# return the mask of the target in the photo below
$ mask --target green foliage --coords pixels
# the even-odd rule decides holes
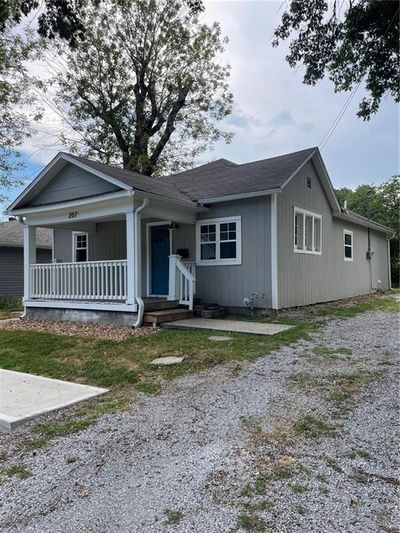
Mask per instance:
[[[200,23],[182,0],[138,0],[134,2],[121,0],[86,9],[84,24],[86,29],[84,41],[75,49],[68,48],[63,42],[58,42],[58,52],[64,56],[67,67],[65,74],[56,76],[54,82],[59,88],[57,101],[69,124],[79,135],[79,142],[72,142],[64,137],[64,142],[75,152],[146,175],[151,175],[177,171],[193,165],[199,155],[219,140],[230,141],[232,135],[219,129],[216,124],[231,112],[232,99],[227,82],[230,68],[220,61],[226,39],[222,38],[220,27],[216,22],[210,26]]]
[[[287,58],[288,63],[293,68],[301,62],[305,67],[304,83],[313,85],[327,75],[334,85],[336,91],[349,91],[364,79],[368,97],[363,99],[357,115],[367,121],[379,108],[381,100],[385,94],[390,94],[397,103],[400,99],[398,89],[399,67],[399,3],[391,0],[321,0],[292,0],[283,15],[280,26],[275,30],[275,39],[272,45],[277,46],[281,40],[287,39],[294,33]]]
[[[4,296],[0,296],[0,310],[18,310],[22,309],[22,299],[19,297]]]
[[[390,240],[391,254],[392,283],[397,286],[399,285],[400,263],[399,253],[400,235],[400,175],[395,175],[380,185],[362,185],[353,190],[346,188],[336,190],[337,197],[341,206],[346,200],[348,209],[391,228],[395,231],[395,236]]]
[[[26,111],[26,105],[33,104],[35,100],[32,88],[38,85],[37,80],[28,74],[27,67],[27,62],[37,56],[40,49],[39,43],[32,38],[32,33],[28,31],[24,32],[14,32],[7,26],[0,35],[0,203],[4,202],[6,198],[3,192],[13,186],[23,184],[23,165],[18,148],[26,137],[32,133],[31,122],[40,119],[40,109],[31,114]]]
[[[294,428],[296,434],[308,436],[314,438],[318,438],[324,436],[332,436],[335,432],[334,428],[333,428],[324,422],[314,417],[310,416],[306,416],[301,419],[295,423]]]
[[[83,23],[85,16],[87,4],[97,7],[102,0],[46,0],[42,1],[36,0],[14,0],[0,3],[0,32],[3,32],[7,26],[11,23],[17,24],[21,22],[22,18],[35,10],[40,9],[40,13],[37,18],[38,24],[38,32],[42,37],[53,39],[57,36],[67,40],[72,47],[77,46],[84,37],[85,33],[85,27]],[[201,0],[187,0],[187,4],[193,13],[199,13],[204,9]]]
[[[20,479],[25,479],[29,478],[32,474],[30,469],[25,465],[21,464],[16,464],[18,465],[13,465],[4,471],[4,473],[7,477],[11,477],[15,476],[19,478]]]
[[[267,527],[265,522],[259,515],[243,513],[238,516],[237,522],[237,526],[247,531],[260,532],[267,531]]]

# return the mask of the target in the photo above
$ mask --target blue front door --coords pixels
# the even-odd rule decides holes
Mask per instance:
[[[168,295],[169,271],[169,255],[170,251],[169,234],[169,229],[168,225],[150,226],[151,258],[150,279],[151,285],[151,295]]]

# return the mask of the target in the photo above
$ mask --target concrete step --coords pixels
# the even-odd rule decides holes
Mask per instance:
[[[178,300],[169,300],[153,298],[144,298],[144,308],[145,312],[159,311],[163,310],[181,308]]]
[[[177,308],[175,309],[168,309],[155,311],[145,312],[143,322],[146,325],[150,325],[154,327],[158,326],[164,322],[169,322],[193,317],[193,311],[191,311],[186,308]]]

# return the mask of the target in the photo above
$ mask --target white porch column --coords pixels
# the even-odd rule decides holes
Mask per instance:
[[[135,247],[136,249],[135,240],[135,216],[133,210],[126,213],[126,239],[127,261],[127,291],[126,289],[127,297],[127,304],[131,305],[135,305]]]
[[[169,289],[168,300],[172,300],[172,301],[177,299],[177,281],[176,262],[177,258],[181,257],[173,254],[169,256]]]
[[[31,291],[32,287],[31,286],[30,265],[36,263],[36,227],[25,224],[23,233],[24,237],[24,300],[30,300]]]

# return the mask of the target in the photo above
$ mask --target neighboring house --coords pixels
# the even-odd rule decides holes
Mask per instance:
[[[0,297],[22,297],[24,292],[24,273],[23,250],[23,231],[24,225],[20,222],[16,220],[0,222]],[[36,241],[37,251],[37,260],[41,263],[50,263],[52,259],[52,231],[47,229],[38,228]]]
[[[254,297],[255,308],[272,310],[339,299],[390,288],[389,238],[393,235],[392,229],[340,208],[319,150],[312,148],[244,165],[221,159],[188,171],[161,178],[152,178],[64,153],[59,153],[8,209],[8,214],[25,217],[25,304],[28,316],[45,316],[91,320],[107,320],[138,324],[142,322],[144,297],[159,297],[192,308],[194,294],[204,302],[221,304],[236,312],[246,310],[245,300]],[[35,235],[37,226],[54,229],[54,262],[44,266],[35,252]]]

